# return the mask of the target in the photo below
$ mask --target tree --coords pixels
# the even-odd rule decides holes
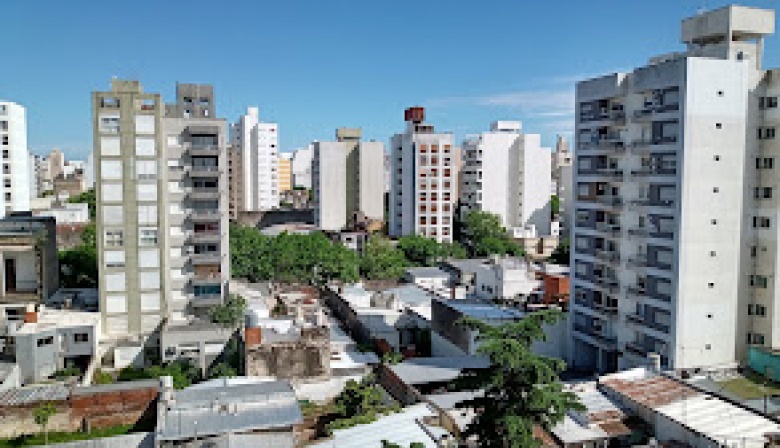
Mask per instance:
[[[208,376],[211,379],[227,377],[228,378],[236,377],[237,373],[235,369],[225,362],[221,362],[216,364],[209,369]]]
[[[382,393],[374,386],[372,378],[367,378],[359,382],[350,379],[346,384],[344,390],[336,397],[334,402],[337,413],[344,418],[349,418],[374,412],[382,403]]]
[[[411,266],[431,266],[443,259],[448,258],[465,258],[466,252],[462,246],[456,243],[440,243],[433,239],[417,235],[410,235],[399,238],[398,242],[398,247],[403,253]]]
[[[71,249],[60,251],[58,255],[60,267],[60,280],[61,286],[68,288],[92,288],[97,287],[98,267],[97,244],[95,224],[91,223],[84,228],[81,237],[81,244]]]
[[[540,446],[533,436],[533,426],[538,425],[548,430],[561,421],[569,409],[584,410],[575,393],[564,391],[558,375],[565,367],[563,360],[537,355],[532,350],[533,342],[545,339],[544,325],[554,324],[563,317],[561,312],[549,310],[533,313],[519,321],[496,326],[492,326],[474,318],[464,318],[458,323],[477,332],[477,339],[481,344],[477,351],[491,360],[491,368],[464,372],[458,381],[484,390],[484,394],[457,404],[456,408],[469,408],[477,410],[475,418],[466,428],[463,437],[476,436],[481,446],[491,448],[522,448]]]
[[[360,271],[364,278],[371,280],[397,279],[401,277],[408,264],[403,252],[397,248],[392,246],[388,240],[377,235],[370,238],[364,249],[360,267]]]
[[[560,211],[560,200],[559,196],[555,195],[552,195],[550,201],[551,219],[554,219],[559,215]]]
[[[554,263],[568,266],[570,262],[570,244],[568,238],[562,238],[558,246],[551,255],[550,261]]]
[[[48,445],[48,424],[51,417],[56,414],[57,410],[54,404],[50,402],[43,402],[34,408],[33,413],[35,423],[41,426],[44,432],[45,445]]]
[[[237,327],[243,323],[247,305],[245,299],[238,295],[231,294],[225,303],[220,305],[214,306],[210,311],[210,315],[212,322],[228,327]]]
[[[482,257],[490,255],[513,255],[518,256],[523,254],[523,250],[510,238],[505,228],[503,227],[499,216],[491,213],[478,211],[472,211],[467,216],[464,223],[463,234],[471,256],[474,257]]]
[[[82,192],[78,195],[70,197],[68,200],[69,203],[84,203],[88,204],[89,214],[91,220],[94,221],[96,217],[96,192],[94,188]]]

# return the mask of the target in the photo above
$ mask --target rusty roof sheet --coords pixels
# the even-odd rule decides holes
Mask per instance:
[[[618,378],[611,378],[601,382],[602,385],[644,406],[651,408],[657,408],[682,399],[696,396],[701,394],[692,388],[668,378],[661,376],[645,379],[634,379],[630,380]]]

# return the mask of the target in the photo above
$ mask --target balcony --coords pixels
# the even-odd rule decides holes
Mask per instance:
[[[613,265],[619,265],[621,260],[619,251],[601,250],[596,253],[595,258],[596,258],[608,264]]]
[[[222,294],[202,294],[193,296],[193,300],[189,304],[194,307],[211,306],[218,305],[222,303]]]
[[[618,224],[612,224],[604,222],[598,222],[595,227],[598,231],[609,234],[610,236],[617,237],[621,236],[621,226]]]
[[[220,198],[222,191],[217,188],[202,188],[194,189],[188,192],[187,195],[188,198],[194,200],[207,200],[212,199],[217,200]]]
[[[677,172],[676,168],[661,168],[647,167],[640,169],[631,171],[631,174],[638,177],[643,176],[676,176]]]
[[[191,279],[191,283],[198,286],[209,285],[221,284],[223,280],[220,274],[202,275],[196,275]]]
[[[600,277],[597,276],[593,278],[593,283],[599,286],[612,293],[619,291],[619,282],[616,278],[608,277]]]
[[[649,198],[642,198],[631,201],[631,206],[644,207],[660,207],[669,208],[674,206],[674,200],[651,199]]]
[[[204,156],[215,157],[219,156],[220,152],[219,146],[215,145],[192,145],[188,152],[192,156]]]
[[[679,111],[679,104],[658,105],[650,104],[652,105],[647,105],[643,108],[635,111],[633,115],[633,122],[647,122],[668,117],[660,115],[667,115],[675,113]]]
[[[626,124],[626,115],[624,111],[620,110],[602,110],[596,114],[592,113],[588,115],[583,114],[580,118],[580,124],[587,126],[621,126]]]
[[[199,222],[207,222],[216,221],[220,220],[221,216],[221,211],[218,209],[194,209],[189,212],[189,217],[192,221]]]
[[[617,341],[616,337],[603,334],[602,330],[600,330],[594,327],[591,327],[580,324],[574,324],[574,331],[589,336],[597,340],[601,343],[605,345],[611,346],[615,346]]]
[[[627,342],[625,346],[626,351],[633,353],[635,355],[642,357],[646,357],[651,351],[640,344],[636,342]]]
[[[651,321],[646,317],[639,314],[633,313],[626,316],[627,321],[632,323],[664,333],[668,334],[670,330],[670,326],[669,325]]]
[[[208,252],[210,253],[190,254],[193,265],[215,265],[220,264],[221,260],[221,254],[218,252]]]
[[[657,149],[655,147],[665,145],[669,145],[677,143],[677,137],[659,137],[655,138],[647,138],[634,140],[631,145],[636,149],[633,151],[637,152],[637,151],[641,152],[643,147],[647,152],[651,149]]]
[[[202,232],[197,232],[193,233],[190,239],[192,242],[197,243],[216,242],[220,242],[222,237],[220,231],[206,231]]]
[[[217,166],[191,166],[188,170],[190,177],[217,177],[223,171]]]
[[[594,301],[593,306],[596,309],[606,314],[617,314],[618,309],[617,304],[609,304],[602,301]]]

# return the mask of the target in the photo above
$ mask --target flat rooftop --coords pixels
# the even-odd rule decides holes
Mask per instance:
[[[405,383],[410,385],[452,381],[458,377],[463,370],[470,369],[482,369],[490,367],[490,363],[487,358],[476,356],[462,356],[458,357],[446,357],[414,358],[406,360],[398,364],[389,367],[399,379]]]
[[[38,313],[38,319],[36,323],[24,323],[16,330],[15,334],[32,334],[49,329],[64,328],[75,328],[88,326],[99,327],[101,319],[99,312],[94,312],[67,310],[50,309],[43,307]]]
[[[521,319],[525,315],[518,310],[500,308],[490,303],[470,300],[439,300],[440,303],[467,316],[481,319],[510,320]]]

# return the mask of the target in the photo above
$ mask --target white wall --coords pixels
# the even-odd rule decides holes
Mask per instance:
[[[312,161],[312,187],[315,206],[315,225],[322,230],[337,231],[342,229],[346,224],[346,153],[343,142],[314,142],[314,155]]]
[[[375,219],[384,219],[385,209],[384,205],[385,201],[385,187],[384,168],[385,148],[383,143],[379,142],[361,142],[358,149],[359,153],[359,208],[367,217]]]

